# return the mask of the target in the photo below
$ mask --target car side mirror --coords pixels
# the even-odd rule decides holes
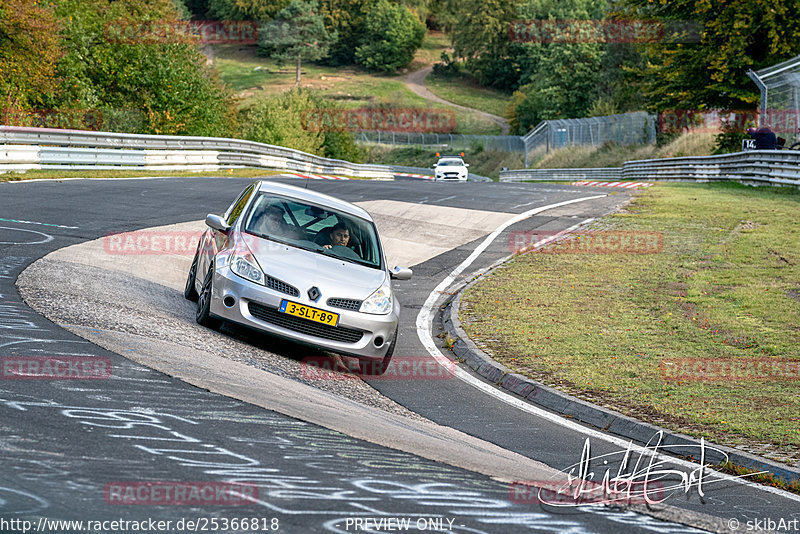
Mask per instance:
[[[467,162],[467,164],[465,164],[465,167],[469,167],[470,166]]]
[[[396,280],[404,281],[405,280],[411,280],[413,272],[411,269],[403,267],[396,266],[390,270],[390,278]]]
[[[437,168],[438,166],[438,164],[434,164],[433,167],[433,168]]]
[[[226,224],[221,216],[213,214],[208,214],[205,220],[206,225],[213,229],[217,230],[223,233],[227,233],[231,228]]]

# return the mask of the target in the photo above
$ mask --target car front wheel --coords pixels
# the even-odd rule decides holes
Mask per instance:
[[[188,300],[195,302],[198,300],[198,294],[195,288],[197,270],[199,251],[195,255],[188,274],[183,296]]]
[[[222,324],[220,320],[210,315],[210,306],[211,302],[214,267],[212,264],[205,276],[197,301],[196,322],[201,325],[212,329],[216,329]]]

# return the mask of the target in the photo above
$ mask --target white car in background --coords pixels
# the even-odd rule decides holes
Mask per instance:
[[[463,182],[467,181],[469,172],[467,168],[470,165],[463,162],[463,153],[459,156],[439,156],[438,162],[433,166],[434,170],[434,177],[436,181],[456,181]]]

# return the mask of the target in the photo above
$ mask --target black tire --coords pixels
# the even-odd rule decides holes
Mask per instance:
[[[800,142],[799,142],[792,144],[789,148],[792,150],[800,150]]]
[[[193,302],[197,302],[199,296],[195,288],[199,251],[195,255],[188,274],[183,296],[188,300]]]
[[[359,373],[364,376],[378,376],[383,375],[388,368],[392,359],[393,355],[398,339],[398,330],[396,329],[394,336],[389,349],[381,362],[359,360]]]
[[[213,279],[214,267],[212,263],[204,278],[201,290],[198,296],[196,315],[196,322],[201,325],[213,329],[218,329],[221,324],[220,319],[210,316],[210,307]]]

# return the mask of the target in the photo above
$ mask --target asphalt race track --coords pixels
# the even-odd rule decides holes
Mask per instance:
[[[54,251],[100,239],[109,234],[202,220],[209,213],[222,213],[250,179],[173,178],[145,180],[71,180],[0,184],[0,357],[65,355],[108,358],[112,372],[107,380],[0,380],[0,532],[125,532],[123,527],[66,530],[47,522],[55,520],[104,521],[172,521],[158,532],[190,531],[189,520],[201,531],[232,532],[382,532],[378,519],[408,518],[411,531],[468,532],[693,532],[689,524],[725,533],[730,520],[800,517],[800,498],[708,474],[702,499],[695,488],[677,491],[662,506],[623,508],[602,506],[554,507],[514,494],[510,480],[529,480],[542,463],[559,472],[578,464],[587,437],[591,437],[592,457],[620,452],[620,443],[606,440],[599,430],[566,426],[488,395],[461,380],[370,380],[368,386],[303,384],[296,373],[298,355],[308,351],[288,343],[272,343],[233,328],[217,333],[191,326],[192,304],[178,298],[173,283],[157,284],[152,273],[127,275],[156,308],[160,301],[173,324],[153,320],[153,330],[168,328],[174,339],[157,339],[162,361],[156,362],[141,339],[153,334],[140,323],[127,323],[125,280],[99,274],[93,279],[91,268],[55,270],[46,257],[40,269],[53,283],[21,287],[32,299],[58,316],[58,323],[76,326],[67,330],[25,305],[15,284],[24,269]],[[537,213],[505,230],[456,280],[452,288],[510,253],[508,232],[534,230],[561,231],[610,212],[631,194],[549,184],[437,183],[426,181],[309,181],[285,179],[366,206],[387,236],[387,253],[415,259],[413,280],[395,284],[404,312],[396,356],[428,358],[415,322],[430,292],[504,220],[537,207],[590,197],[600,197]],[[113,489],[155,481],[189,485],[244,483],[252,490],[246,502],[217,501],[178,506],[159,503],[122,504]],[[249,390],[233,391],[218,379],[175,379],[192,374],[193,361],[201,370],[206,344],[269,354],[265,360],[233,354],[208,354],[220,368],[242,366]],[[58,301],[63,294],[103,311],[103,317],[80,316],[80,309]],[[277,404],[302,385],[307,405]],[[237,518],[259,519],[245,529],[219,523]],[[679,462],[669,465],[677,480],[691,469]],[[326,405],[338,407],[350,417],[323,416]],[[437,235],[436,223],[450,216],[455,221]],[[470,210],[481,213],[473,222],[455,220]],[[453,447],[435,450],[436,439]],[[519,477],[513,476],[514,461],[520,463]],[[162,350],[170,342],[175,354]]]

